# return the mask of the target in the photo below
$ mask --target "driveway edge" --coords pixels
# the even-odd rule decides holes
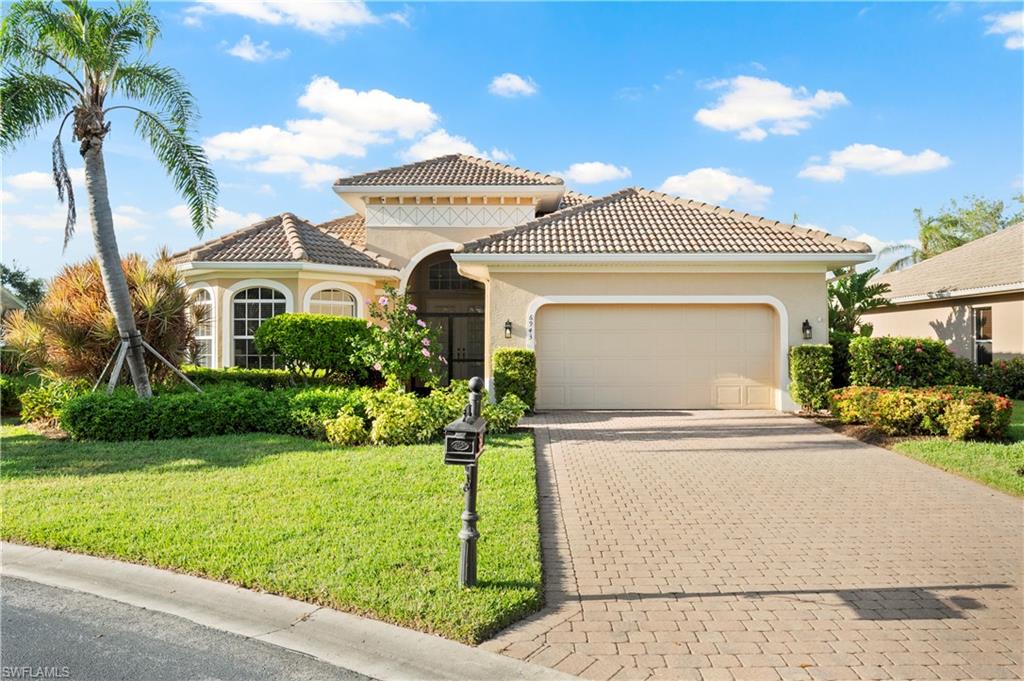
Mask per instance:
[[[174,615],[211,628],[270,643],[382,681],[432,679],[567,679],[574,678],[548,669],[435,636],[276,595],[261,593],[224,583],[151,567],[79,554],[4,542],[0,544],[0,575],[83,592],[139,607]]]

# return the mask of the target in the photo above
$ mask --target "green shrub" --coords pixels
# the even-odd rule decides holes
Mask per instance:
[[[368,367],[363,357],[374,333],[366,321],[355,318],[321,314],[295,313],[285,313],[274,317],[261,324],[254,337],[257,348],[260,352],[277,355],[290,372],[303,379],[321,376],[326,380],[350,383],[365,379],[368,373]]]
[[[1004,437],[1010,422],[1013,404],[1007,399],[970,386],[943,386],[924,388],[881,388],[853,386],[830,392],[829,401],[833,415],[845,423],[865,423],[892,435],[933,435],[946,434],[956,439],[972,437],[995,439]]]
[[[492,361],[492,369],[494,378],[495,398],[500,401],[508,394],[516,395],[530,410],[534,409],[536,386],[536,357],[533,351],[520,348],[497,348],[493,354]]]
[[[292,376],[286,369],[244,369],[240,368],[214,369],[189,365],[185,365],[180,368],[187,377],[201,387],[229,384],[247,386],[267,390],[294,387],[295,382]],[[309,382],[319,382],[319,378],[312,378]]]
[[[516,427],[527,411],[527,404],[514,393],[509,392],[498,402],[494,404],[486,403],[482,410],[484,418],[486,418],[488,433],[497,434],[507,433]]]
[[[61,411],[68,401],[89,391],[90,387],[88,382],[78,379],[65,380],[55,379],[43,379],[38,386],[29,388],[20,394],[21,408],[21,420],[26,421],[45,421],[53,423],[59,419]]]
[[[326,439],[332,443],[344,446],[356,446],[364,444],[368,441],[369,435],[366,428],[364,419],[349,413],[341,413],[335,418],[325,423],[326,433]]]
[[[832,380],[832,350],[829,344],[807,344],[790,347],[790,392],[795,402],[806,410],[822,409],[827,406],[827,396]]]
[[[251,387],[227,385],[209,388],[202,393],[190,392],[159,393],[149,400],[139,400],[128,389],[119,389],[109,396],[104,392],[91,393],[71,399],[60,414],[61,427],[74,439],[111,441],[177,438],[255,432],[289,434],[318,439],[326,438],[325,421],[336,418],[342,409],[350,413],[365,413],[365,393],[362,389],[328,388],[266,391]]]
[[[836,331],[830,333],[830,344],[832,348],[832,372],[831,385],[834,390],[850,385],[850,368],[849,359],[850,355],[849,348],[850,343],[857,335],[851,333]]]
[[[16,416],[20,414],[22,408],[21,395],[26,391],[34,387],[37,383],[30,376],[1,374],[0,379],[0,413],[4,416]]]
[[[952,385],[964,380],[966,368],[940,340],[883,336],[876,338],[859,337],[850,341],[850,381],[852,385],[864,385],[887,388],[898,387],[923,387],[941,385]]]
[[[424,437],[424,428],[421,420],[422,416],[417,399],[414,394],[391,388],[378,391],[368,403],[368,410],[372,423],[370,438],[372,443],[391,445],[421,443],[430,437]]]
[[[369,305],[371,317],[380,323],[372,328],[373,340],[367,345],[363,354],[365,363],[383,376],[388,384],[401,389],[410,386],[414,378],[426,385],[435,386],[442,373],[442,366],[446,361],[439,351],[439,344],[436,329],[417,316],[417,308],[409,296],[385,285],[383,295]]]
[[[977,382],[984,390],[1013,399],[1024,400],[1024,358],[1017,357],[1010,360],[999,360],[990,365],[977,366]]]

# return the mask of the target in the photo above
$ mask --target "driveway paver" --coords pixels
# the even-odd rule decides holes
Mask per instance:
[[[774,412],[696,411],[688,412],[554,412],[534,417],[547,608],[484,644],[486,648],[592,679],[804,680],[885,679],[1016,679],[1022,677],[1022,536],[1024,505],[1019,500],[880,448],[866,445],[799,418]]]

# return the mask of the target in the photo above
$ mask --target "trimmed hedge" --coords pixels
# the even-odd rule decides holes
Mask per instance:
[[[191,380],[201,387],[226,385],[247,386],[267,391],[284,388],[293,388],[297,386],[294,376],[288,371],[283,369],[246,369],[234,367],[225,369],[213,369],[189,365],[181,366],[182,372]],[[303,378],[306,385],[320,385],[329,386],[337,384],[321,375]]]
[[[496,399],[501,400],[507,395],[511,394],[517,396],[530,410],[534,409],[536,386],[536,357],[533,351],[520,348],[499,348],[494,351],[492,359],[492,366]]]
[[[362,357],[366,347],[373,339],[373,333],[367,321],[356,318],[322,314],[298,313],[286,313],[275,316],[261,324],[253,339],[260,352],[277,355],[291,373],[304,378],[320,375],[329,380],[350,383],[365,379],[368,374],[368,368]]]
[[[976,369],[978,383],[984,390],[1013,399],[1024,400],[1024,358],[1017,358],[1009,360],[999,360],[990,365],[979,365]]]
[[[60,425],[73,439],[114,441],[177,438],[255,432],[289,434],[322,439],[326,436],[325,421],[335,418],[342,410],[358,415],[366,410],[367,390],[346,388],[266,391],[244,386],[225,386],[200,392],[178,392],[159,394],[148,400],[139,400],[130,389],[119,389],[108,395],[104,392],[89,393],[70,400],[60,412]]]
[[[832,346],[825,344],[804,344],[790,347],[790,392],[794,401],[806,410],[821,409],[827,407],[827,395],[831,387],[833,367],[832,362]]]
[[[966,365],[949,350],[942,341],[932,339],[882,336],[877,338],[861,337],[853,339],[849,345],[850,383],[856,385],[890,388],[899,387],[923,387],[941,385],[952,385],[972,382],[970,362]]]
[[[1012,413],[1012,404],[1007,398],[967,386],[947,386],[923,388],[901,388],[889,389],[861,386],[852,386],[829,392],[828,399],[832,414],[845,423],[862,423],[873,426],[890,435],[947,435],[954,439],[999,439],[1005,437]]]

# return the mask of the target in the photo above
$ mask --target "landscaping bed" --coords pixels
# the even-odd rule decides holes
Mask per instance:
[[[889,435],[869,425],[844,423],[828,414],[802,414],[807,418],[843,434],[873,445],[880,446],[1016,496],[1024,497],[1024,400],[1015,400],[1006,440],[997,442],[957,441],[935,436],[911,436]]]
[[[466,590],[457,586],[462,468],[442,465],[439,444],[345,448],[292,436],[262,433],[154,441],[91,443],[49,440],[20,426],[3,426],[0,484],[5,506],[0,531],[6,540],[120,559],[195,574],[372,617],[474,644],[542,606],[542,590],[532,438],[524,433],[490,437],[480,470],[479,587]]]

